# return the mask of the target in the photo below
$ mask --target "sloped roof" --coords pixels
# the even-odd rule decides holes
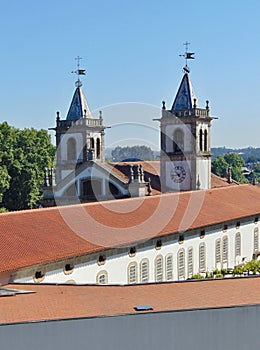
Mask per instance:
[[[73,257],[101,251],[108,248],[122,246],[145,241],[155,237],[182,232],[186,230],[204,227],[233,220],[239,220],[245,217],[259,215],[260,211],[260,187],[251,185],[240,185],[201,191],[178,192],[148,197],[115,200],[77,205],[20,211],[0,214],[0,273],[13,271],[26,267],[58,261]]]
[[[74,318],[101,316],[110,315],[129,314],[136,313],[134,308],[138,305],[149,304],[154,310],[146,312],[172,311],[194,309],[202,309],[254,305],[260,305],[260,277],[243,277],[241,278],[234,278],[197,281],[169,282],[164,283],[122,286],[98,286],[90,285],[86,286],[60,285],[28,285],[8,285],[7,288],[12,288],[33,291],[36,293],[24,294],[19,294],[15,296],[7,297],[0,297],[0,324],[19,322],[27,322]]]
[[[222,178],[212,173],[211,174],[211,188],[217,188],[221,187],[236,186],[240,184],[236,181],[228,182],[226,178]]]
[[[180,110],[191,109],[193,108],[194,100],[195,99],[197,100],[192,84],[188,73],[185,73],[183,77],[177,93],[174,102],[172,106],[172,110]],[[197,101],[197,105],[198,105],[198,101]]]
[[[88,106],[86,98],[81,87],[77,87],[74,93],[72,100],[66,119],[71,121],[73,120],[77,120],[83,118],[92,118],[92,116]]]

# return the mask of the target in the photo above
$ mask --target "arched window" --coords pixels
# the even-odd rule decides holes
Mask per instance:
[[[100,140],[101,139],[97,138],[96,143],[96,158],[99,159],[100,157]]]
[[[222,262],[224,263],[228,263],[228,237],[226,236],[223,237],[222,246]]]
[[[143,259],[140,264],[140,281],[141,283],[145,283],[149,282],[149,263],[148,259]]]
[[[168,281],[173,280],[173,256],[172,254],[168,254],[167,256],[166,254],[165,263],[165,270],[166,280]]]
[[[185,253],[184,249],[180,249],[178,252],[178,259],[177,257],[178,263],[178,279],[181,280],[185,279]]]
[[[108,276],[107,271],[100,271],[97,275],[96,279],[96,283],[98,284],[102,284],[103,285],[108,284]]]
[[[188,250],[188,277],[190,278],[193,274],[193,249],[191,246]]]
[[[155,262],[155,280],[156,282],[160,282],[163,281],[163,257],[160,255],[156,257]]]
[[[221,239],[217,239],[215,243],[215,255],[216,267],[218,266],[216,265],[221,263]]]
[[[203,133],[202,129],[200,129],[199,134],[199,146],[201,153],[203,150]]]
[[[95,143],[94,138],[91,138],[90,141],[90,148],[93,149],[95,148]]]
[[[208,134],[206,129],[204,132],[204,151],[207,152],[208,150]]]
[[[176,153],[180,153],[184,152],[184,134],[182,130],[181,129],[177,129],[174,133],[173,138],[173,152]]]
[[[76,160],[76,140],[73,138],[69,138],[67,142],[67,160]]]
[[[259,249],[259,230],[260,229],[256,228],[254,230],[254,250],[256,253]]]
[[[128,267],[128,284],[136,284],[137,282],[137,263],[133,262],[134,263],[130,263]]]
[[[201,243],[199,246],[199,268],[200,272],[205,272],[206,268],[206,247],[205,243]]]
[[[241,236],[240,232],[237,232],[235,238],[235,257],[240,256],[241,256]]]

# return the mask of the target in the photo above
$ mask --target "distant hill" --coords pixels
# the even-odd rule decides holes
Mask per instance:
[[[223,147],[218,147],[216,148],[212,147],[211,149],[212,157],[213,161],[216,157],[221,156],[223,156],[228,153],[235,153],[242,157],[244,159],[245,163],[250,163],[259,162],[260,160],[260,148],[246,147],[248,148],[235,149]]]
[[[212,160],[219,156],[223,156],[228,153],[235,153],[242,157],[244,159],[245,163],[249,163],[260,162],[260,148],[258,148],[250,147],[237,149],[233,148],[227,148],[225,146],[221,147],[213,147],[211,148],[212,156]],[[105,155],[107,159],[112,160],[112,154],[111,154],[114,149],[112,148],[106,148],[105,151]],[[153,151],[154,157],[154,159],[158,159],[159,160],[160,155],[160,151]]]

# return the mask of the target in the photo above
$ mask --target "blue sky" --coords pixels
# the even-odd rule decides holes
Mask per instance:
[[[229,146],[238,148],[245,146],[260,147],[259,135],[260,127],[260,90],[259,86],[260,70],[259,66],[260,46],[260,0],[178,1],[173,0],[149,1],[130,1],[46,0],[41,2],[28,0],[15,0],[1,3],[0,24],[1,41],[0,76],[0,122],[5,120],[10,124],[21,128],[28,127],[43,128],[54,127],[56,111],[61,111],[61,117],[65,118],[73,94],[76,77],[70,72],[76,69],[75,56],[83,57],[81,64],[88,74],[83,79],[83,87],[91,110],[104,109],[105,124],[114,126],[131,122],[149,126],[141,130],[142,137],[151,143],[158,144],[159,136],[158,123],[152,121],[161,107],[161,101],[165,99],[167,107],[171,106],[182,76],[183,59],[178,56],[184,52],[183,44],[186,40],[191,43],[190,50],[195,53],[195,60],[190,62],[192,81],[201,107],[205,106],[205,100],[209,98],[212,115],[220,117],[212,125],[212,146]],[[155,106],[155,114],[129,112],[113,113],[113,109],[103,107],[121,104],[125,106],[126,101],[142,105]],[[139,138],[138,133],[127,124],[119,130],[121,140]],[[116,132],[116,128],[107,130],[107,144],[112,145]],[[155,130],[149,132],[149,127]]]

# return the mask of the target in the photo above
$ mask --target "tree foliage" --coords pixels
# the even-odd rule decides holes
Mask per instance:
[[[244,163],[244,161],[242,157],[235,153],[228,153],[223,156],[218,156],[212,163],[212,172],[217,175],[221,177],[226,177],[228,167],[230,167],[232,172],[232,178],[236,181],[240,183],[246,183],[248,182],[246,178],[244,176],[242,172],[242,167]]]
[[[21,130],[10,126],[5,122],[0,125],[0,158],[1,162],[0,169],[0,207],[10,210],[17,210],[31,208],[35,208],[41,196],[41,187],[43,183],[44,171],[44,167],[51,167],[53,163],[55,152],[55,148],[51,143],[50,137],[46,130],[27,129]]]
[[[131,147],[127,146],[128,147],[122,147],[118,146],[111,152],[112,160],[115,161],[132,160],[130,161],[137,160],[154,160],[154,153],[151,149],[150,147],[144,146],[145,145],[141,146],[136,145]]]

